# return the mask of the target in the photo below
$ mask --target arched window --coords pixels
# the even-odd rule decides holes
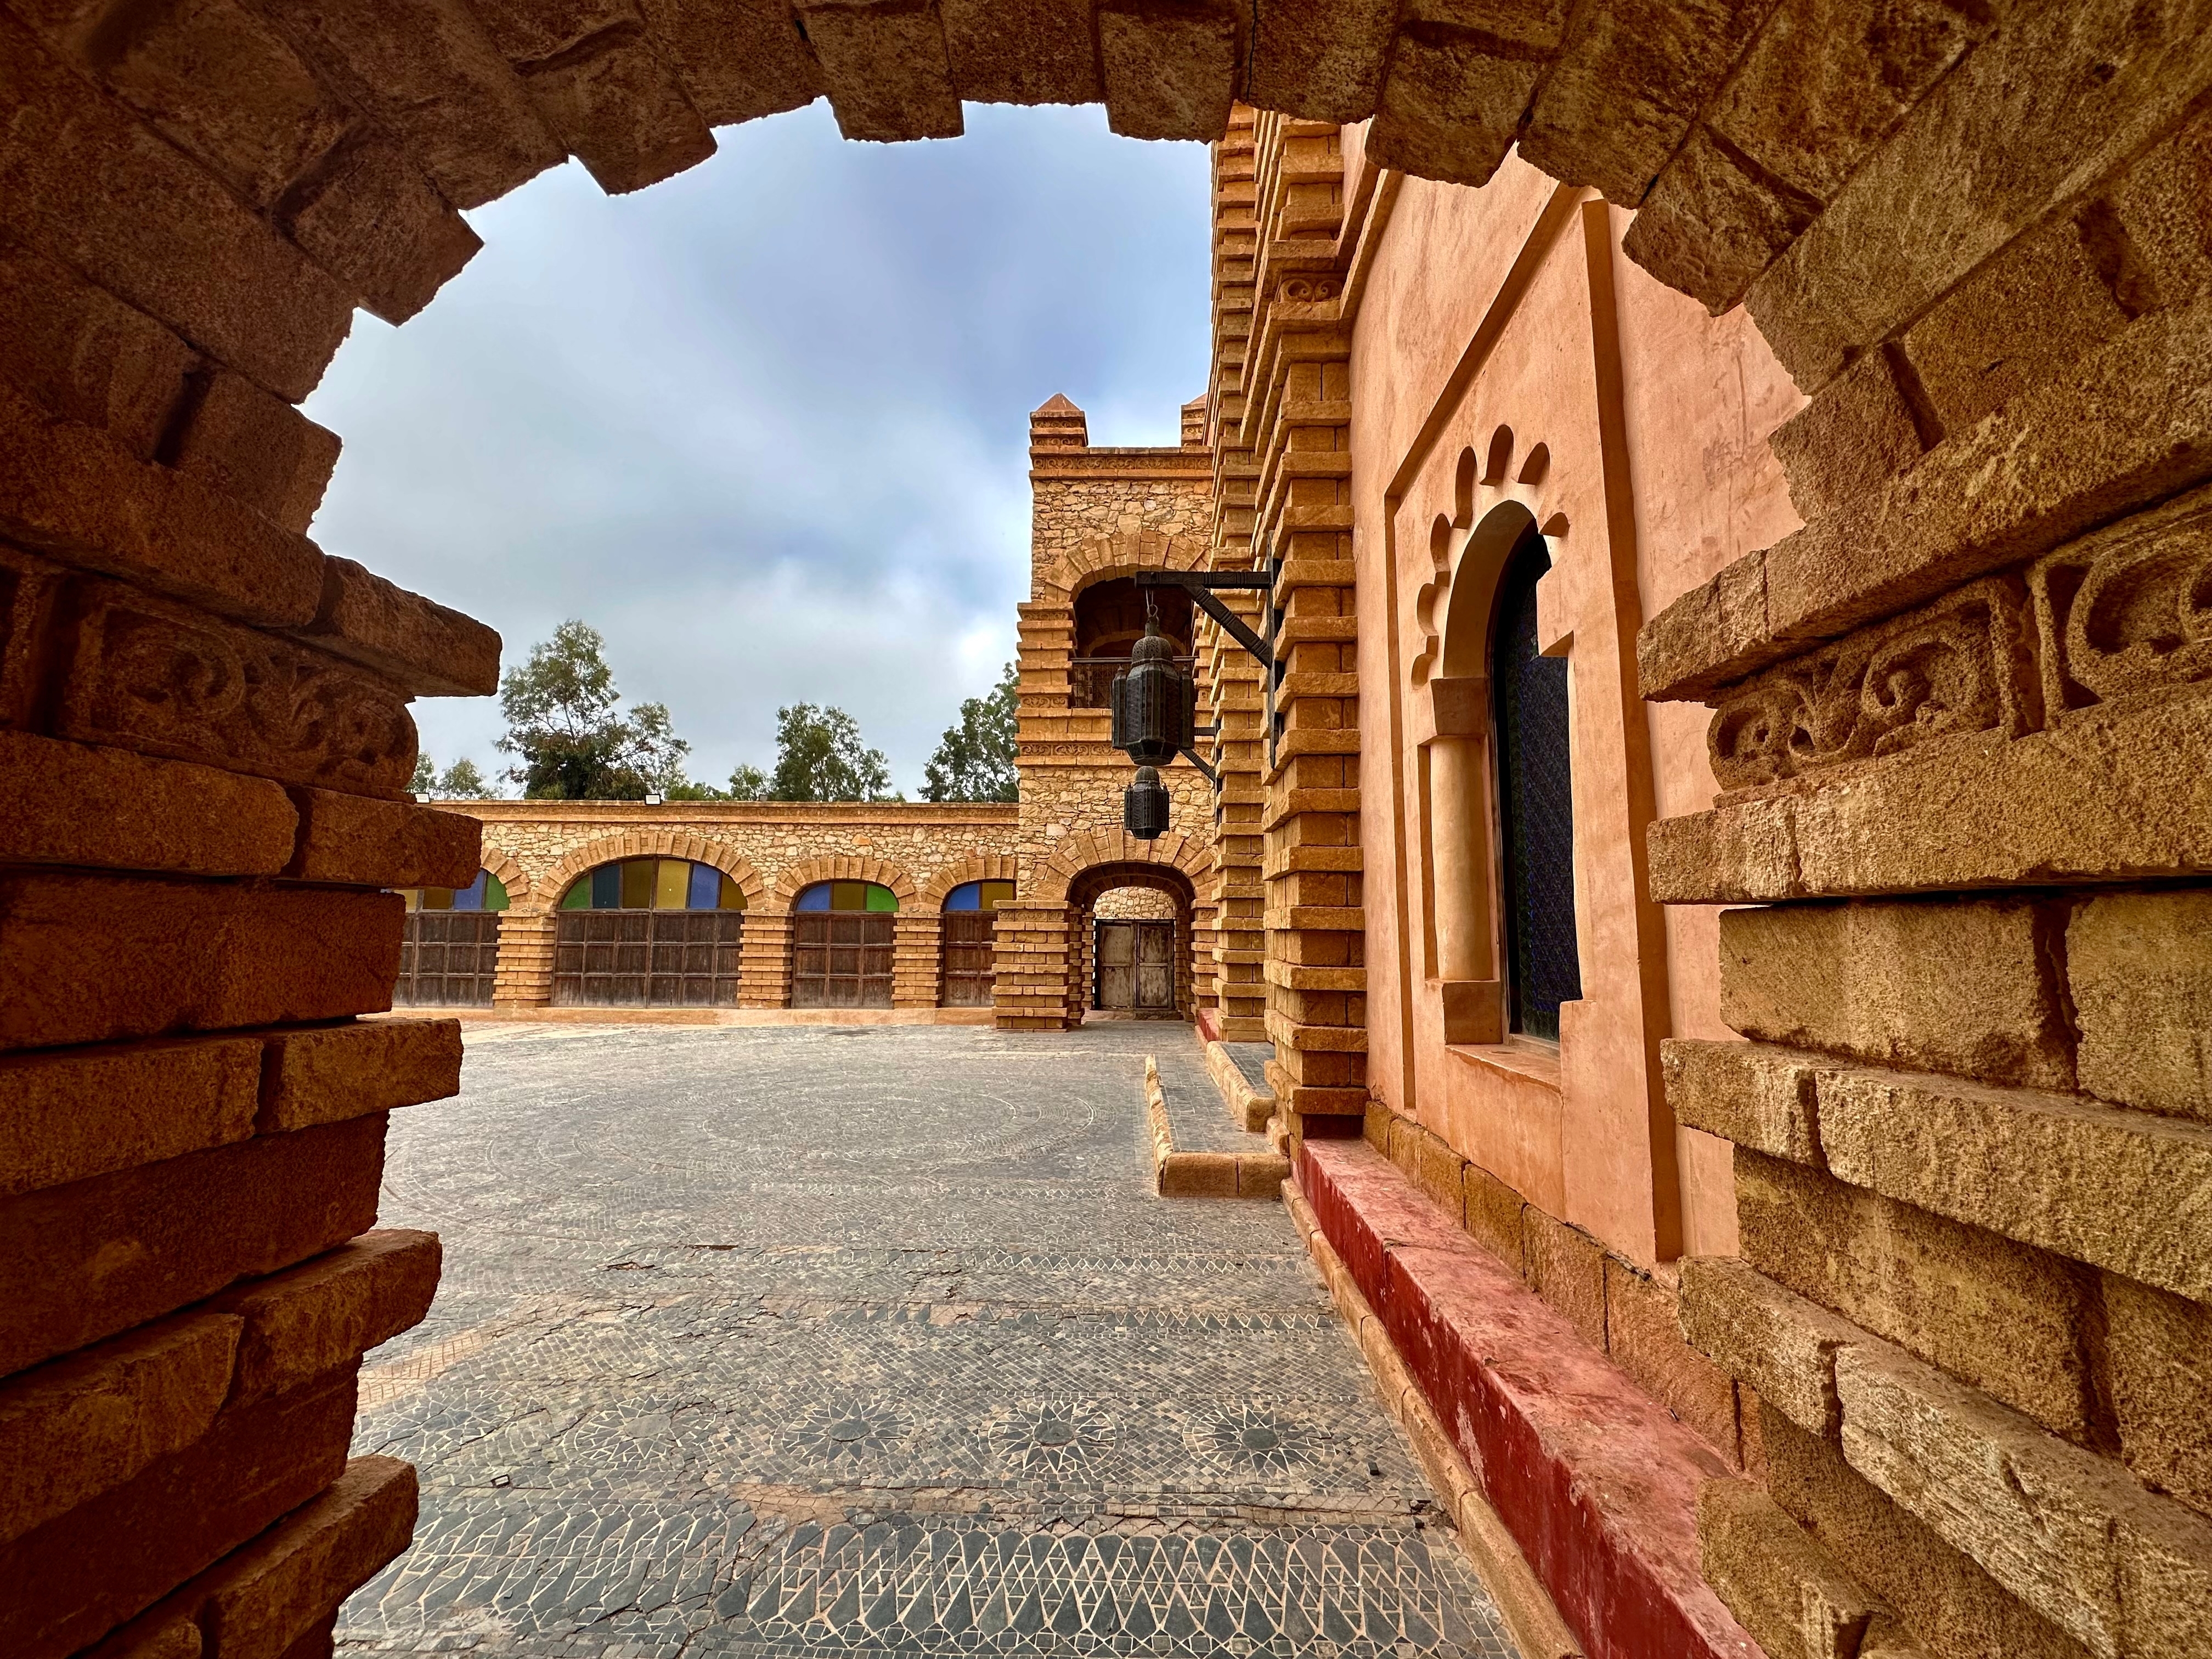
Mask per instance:
[[[799,893],[793,905],[793,974],[790,1006],[795,1008],[889,1008],[891,1005],[896,895],[882,884],[856,880],[816,883]]]
[[[1007,880],[977,880],[957,884],[946,895],[942,908],[939,1006],[951,1007],[989,1007],[994,1001],[994,925],[996,907],[1014,898],[1014,883]]]
[[[1569,744],[1568,664],[1563,659],[1538,655],[1536,583],[1551,565],[1544,538],[1532,530],[1524,533],[1507,562],[1497,594],[1492,651],[1508,988],[1512,1030],[1554,1042],[1559,1037],[1559,1005],[1581,994],[1574,902],[1572,796]]]
[[[601,865],[574,879],[564,893],[559,908],[563,911],[655,910],[743,910],[745,907],[743,892],[730,876],[705,863],[676,859],[639,859]]]
[[[1144,635],[1148,601],[1162,633],[1173,643],[1177,660],[1188,669],[1193,665],[1194,606],[1188,593],[1178,588],[1139,589],[1132,578],[1121,577],[1093,583],[1077,595],[1073,608],[1073,655],[1071,665],[1070,702],[1073,708],[1107,708],[1113,678],[1127,669],[1134,643]]]
[[[480,869],[471,886],[459,890],[435,887],[400,890],[408,911],[404,929],[400,969],[394,988],[394,1004],[410,1006],[489,1006],[493,1001],[500,923],[499,914],[509,908],[509,897],[504,884],[489,871]]]
[[[573,881],[562,896],[557,914],[553,1000],[556,1006],[726,1007],[736,1006],[745,900],[734,879],[708,864],[685,860],[647,858],[602,864]]]

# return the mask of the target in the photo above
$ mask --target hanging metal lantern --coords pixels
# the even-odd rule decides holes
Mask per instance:
[[[1133,782],[1124,791],[1124,825],[1127,835],[1146,842],[1155,841],[1169,830],[1170,798],[1153,766],[1139,766]]]
[[[1145,635],[1133,648],[1130,669],[1115,677],[1110,695],[1113,744],[1142,768],[1166,765],[1194,743],[1194,696],[1192,679],[1174,659],[1174,643],[1159,635],[1156,623],[1148,617]]]

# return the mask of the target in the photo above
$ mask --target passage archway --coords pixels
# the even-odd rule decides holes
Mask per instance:
[[[1193,936],[1195,890],[1189,878],[1172,865],[1117,864],[1093,867],[1070,883],[1067,895],[1069,1004],[1072,1018],[1192,1018],[1195,1016]]]
[[[729,1007],[737,1003],[745,898],[738,884],[726,872],[693,860],[631,859],[599,866],[573,880],[561,898],[557,916],[552,1003],[557,1006]]]

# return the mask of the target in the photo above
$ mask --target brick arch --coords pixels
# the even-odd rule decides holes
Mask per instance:
[[[900,867],[872,855],[823,855],[804,860],[782,871],[769,892],[775,909],[787,910],[799,892],[816,883],[835,880],[866,880],[888,888],[899,900],[902,912],[918,898],[918,890],[910,876]]]
[[[1032,891],[1024,896],[1036,902],[1067,902],[1080,878],[1100,866],[1161,866],[1178,872],[1189,883],[1194,899],[1200,878],[1208,866],[1209,848],[1205,842],[1174,832],[1147,843],[1116,829],[1076,831],[1062,839],[1049,859],[1032,876]]]
[[[951,890],[969,881],[988,880],[1018,881],[1018,860],[1011,854],[969,855],[937,871],[917,890],[919,907],[927,910],[940,909]]]
[[[1208,546],[1205,538],[1188,535],[1171,536],[1153,529],[1091,537],[1054,564],[1040,580],[1039,603],[1071,603],[1088,586],[1147,569],[1193,569],[1204,562]]]
[[[536,884],[510,852],[495,847],[488,841],[483,844],[479,865],[502,883],[507,892],[510,908],[525,906],[536,891]]]
[[[535,908],[550,909],[576,878],[600,865],[639,857],[679,857],[706,864],[729,876],[744,895],[748,912],[758,908],[767,886],[750,861],[725,844],[698,835],[678,830],[641,828],[594,839],[562,856],[544,874],[534,891]]]

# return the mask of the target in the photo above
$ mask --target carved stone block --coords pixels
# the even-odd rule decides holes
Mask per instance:
[[[290,783],[387,798],[400,797],[410,779],[418,740],[403,696],[366,674],[313,650],[229,623],[112,582],[86,582],[56,719],[58,735],[211,764]]]
[[[2028,575],[2040,648],[2043,700],[2054,714],[2125,696],[2212,679],[2212,489],[2200,489],[2159,509],[2137,515],[2065,546],[2038,562]]]
[[[1922,609],[1863,629],[1818,651],[1778,665],[1735,688],[1717,703],[1708,747],[1716,777],[1724,789],[1753,787],[1850,761],[1885,757],[1936,738],[1994,729],[2015,737],[2039,726],[2041,713],[2021,585],[2014,576],[1998,576],[1973,583]]]

